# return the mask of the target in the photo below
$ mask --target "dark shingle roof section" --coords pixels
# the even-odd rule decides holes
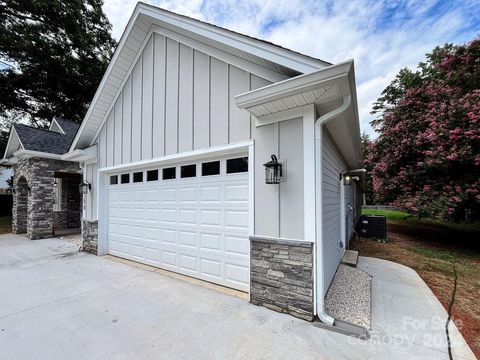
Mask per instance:
[[[76,126],[76,130],[71,126],[67,125],[68,129],[64,129],[62,124],[59,123],[62,128],[67,134],[63,134],[47,130],[32,127],[22,124],[14,124],[16,132],[25,150],[29,150],[57,154],[61,155],[67,153],[69,149],[78,128],[78,125],[66,120],[70,123]]]
[[[56,117],[54,119],[59,125],[65,133],[66,135],[72,137],[72,142],[80,126],[80,124],[78,124],[70,120],[62,118]]]

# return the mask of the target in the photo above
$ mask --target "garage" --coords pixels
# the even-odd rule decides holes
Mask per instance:
[[[108,185],[107,215],[108,223],[108,253],[113,255],[197,278],[243,291],[249,291],[249,191],[248,158],[244,154],[219,158],[211,157],[197,161],[188,161],[116,173],[109,174]]]

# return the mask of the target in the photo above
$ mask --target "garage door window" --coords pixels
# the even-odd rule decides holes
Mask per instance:
[[[111,185],[115,185],[118,184],[118,175],[112,175],[114,176],[110,176],[110,183]]]
[[[158,179],[158,170],[151,170],[147,171],[147,181],[157,181]]]
[[[220,173],[220,161],[215,161],[211,162],[208,162],[202,163],[202,176],[206,176],[219,175]]]
[[[130,174],[122,174],[121,177],[121,184],[129,183],[130,181]]]
[[[162,179],[164,180],[175,179],[176,177],[176,168],[174,167],[170,167],[172,168],[164,168],[162,174]]]
[[[189,165],[181,166],[181,178],[188,178],[195,177],[196,175],[196,164],[191,164],[193,165]]]
[[[137,173],[133,173],[133,182],[135,183],[139,182],[143,182],[143,172],[135,172]]]
[[[244,172],[248,172],[248,157],[240,157],[242,158],[227,159],[226,164],[226,172],[227,174]]]

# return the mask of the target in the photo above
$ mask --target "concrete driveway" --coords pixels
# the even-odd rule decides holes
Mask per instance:
[[[57,239],[31,241],[17,235],[0,235],[0,358],[9,359],[260,359],[447,359],[446,348],[435,347],[420,341],[412,341],[402,347],[380,336],[364,341],[321,329],[308,322],[252,305],[233,292],[225,291],[172,277],[152,268],[134,265],[109,257],[100,257],[78,252],[78,247],[73,243]],[[388,310],[388,299],[382,302],[383,309],[375,309],[375,286],[380,286],[378,282],[374,286],[373,333],[381,334]],[[461,337],[455,350],[457,358],[473,358]],[[378,262],[370,263],[364,258],[362,266],[376,272],[384,272]],[[387,330],[389,335],[406,336],[394,327]],[[387,287],[382,285],[382,296],[389,296]]]

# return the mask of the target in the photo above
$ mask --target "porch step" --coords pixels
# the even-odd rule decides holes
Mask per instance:
[[[358,257],[358,251],[348,250],[346,250],[344,255],[341,261],[341,263],[346,265],[351,266],[356,268],[357,267]]]

